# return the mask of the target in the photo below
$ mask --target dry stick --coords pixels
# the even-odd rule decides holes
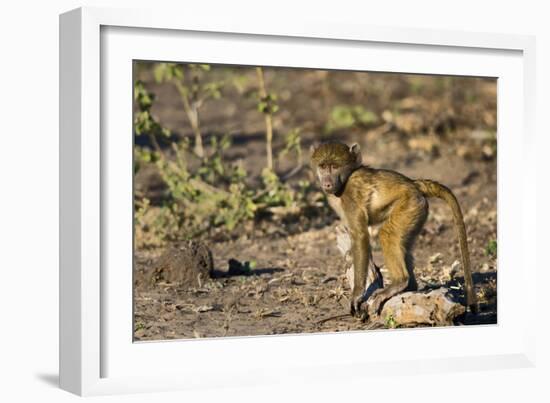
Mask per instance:
[[[198,157],[203,158],[204,156],[204,150],[202,140],[202,134],[200,130],[199,123],[199,118],[198,111],[199,103],[198,101],[194,101],[192,106],[187,93],[187,90],[184,86],[180,81],[176,81],[176,85],[182,99],[184,107],[185,112],[195,136],[195,141],[194,152]]]
[[[345,314],[341,314],[328,317],[315,322],[316,325],[322,324],[329,321],[343,318],[352,316],[351,315],[351,313],[347,313]]]
[[[343,318],[352,316],[351,313],[345,313],[347,314],[343,314],[331,316],[318,321],[314,324],[318,325],[323,324],[329,321]],[[383,323],[378,319],[375,320],[370,322],[366,324],[365,330],[371,330],[383,327]],[[362,319],[360,319],[364,322],[366,321]]]
[[[271,110],[265,113],[266,137],[266,143],[267,163],[267,167],[271,170],[273,170],[272,149],[272,144],[273,130]],[[258,75],[259,87],[260,95],[261,99],[267,100],[267,92],[265,86],[263,71],[262,67],[256,67],[257,77]]]
[[[192,108],[195,124],[196,129],[195,134],[195,150],[198,155],[202,158],[204,157],[204,151],[202,139],[202,134],[199,128],[199,116],[198,111],[202,104],[202,100],[199,100],[199,95],[198,91],[199,85],[199,80],[198,76],[194,73],[192,80],[193,80],[192,91]]]
[[[299,163],[299,165],[298,165],[289,172],[281,179],[283,182],[286,181],[292,177],[300,172],[304,167],[303,163]]]
[[[304,167],[302,154],[301,151],[301,147],[299,144],[298,153],[298,165],[289,172],[284,176],[283,175],[282,181],[284,182],[288,180],[292,177],[300,172],[301,172]]]

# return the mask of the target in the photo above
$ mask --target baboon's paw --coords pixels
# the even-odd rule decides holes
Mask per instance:
[[[361,317],[362,317],[362,312],[361,307],[364,301],[364,296],[362,293],[361,295],[354,297],[352,297],[350,304],[350,312],[352,316]]]
[[[375,292],[367,302],[367,308],[368,316],[372,318],[373,318],[379,315],[381,306],[383,301],[383,296],[379,293]]]

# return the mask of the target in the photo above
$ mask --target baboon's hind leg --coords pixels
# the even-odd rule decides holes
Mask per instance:
[[[423,199],[405,201],[395,206],[387,220],[382,226],[379,233],[385,268],[389,278],[390,284],[374,292],[367,302],[369,317],[376,316],[379,312],[384,302],[407,289],[416,289],[417,285],[413,271],[412,246],[427,217],[427,202]]]

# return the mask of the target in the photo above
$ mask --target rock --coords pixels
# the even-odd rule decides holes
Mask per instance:
[[[445,288],[440,288],[427,292],[406,292],[398,295],[388,300],[384,305],[379,318],[375,320],[372,325],[383,325],[383,327],[399,327],[432,326],[447,326],[452,325],[455,318],[461,315],[465,312],[465,307],[449,298],[449,290]]]
[[[424,121],[422,117],[415,113],[403,113],[393,117],[393,122],[397,129],[402,132],[406,134],[416,134],[422,132],[424,128]]]
[[[439,148],[438,144],[436,139],[429,137],[415,137],[408,140],[408,146],[413,150],[420,151],[432,156],[435,157],[440,155]]]
[[[439,253],[437,253],[433,255],[429,258],[429,263],[434,264],[432,263],[437,263],[441,261],[442,261],[442,254],[438,252]]]
[[[496,154],[496,148],[489,145],[484,145],[482,148],[481,153],[482,151],[482,158],[485,160],[493,160]]]
[[[441,267],[437,270],[439,274],[439,281],[443,283],[445,283],[449,282],[454,279],[456,274],[460,272],[461,272],[461,263],[457,260],[455,260],[450,267],[445,265],[446,266]]]
[[[490,267],[488,263],[483,263],[483,264],[479,270],[481,273],[485,273],[489,271],[490,269]]]
[[[469,160],[473,159],[474,155],[472,148],[465,145],[459,145],[456,150],[456,154],[460,157],[464,159]]]
[[[382,118],[385,122],[389,123],[393,123],[394,119],[394,117],[391,111],[387,110],[384,110],[382,114]]]
[[[164,282],[172,284],[178,287],[190,288],[191,287],[201,287],[208,278],[210,278],[213,268],[213,260],[211,251],[203,242],[197,241],[186,241],[174,245],[168,248],[160,257],[154,265],[148,283],[149,286],[154,286],[160,282]]]

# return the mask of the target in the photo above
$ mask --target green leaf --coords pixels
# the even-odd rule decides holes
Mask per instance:
[[[485,251],[488,256],[496,257],[497,255],[497,241],[495,240],[490,240],[487,245],[486,247],[486,251]]]
[[[355,123],[355,119],[350,108],[345,106],[335,106],[331,112],[330,118],[336,128],[346,128],[350,127]]]
[[[346,129],[355,126],[362,125],[367,126],[376,123],[378,120],[378,116],[373,112],[364,108],[360,105],[352,106],[352,107],[345,105],[337,105],[332,109],[329,120],[326,128],[328,132],[339,129]]]
[[[365,109],[360,106],[356,106],[353,110],[356,120],[360,123],[364,125],[369,125],[377,122],[378,121],[378,117],[374,112]]]
[[[385,326],[388,328],[393,329],[397,327],[398,326],[397,322],[393,316],[394,315],[388,315],[385,319]]]
[[[157,65],[156,65],[153,71],[154,77],[156,82],[159,83],[163,81],[164,81],[165,73],[165,63],[161,63]]]
[[[184,73],[183,66],[175,64],[174,63],[173,72],[173,76],[181,81],[182,80],[184,79]]]
[[[262,101],[260,101],[257,107],[259,112],[263,113],[267,113],[268,108],[268,104],[266,102]]]

